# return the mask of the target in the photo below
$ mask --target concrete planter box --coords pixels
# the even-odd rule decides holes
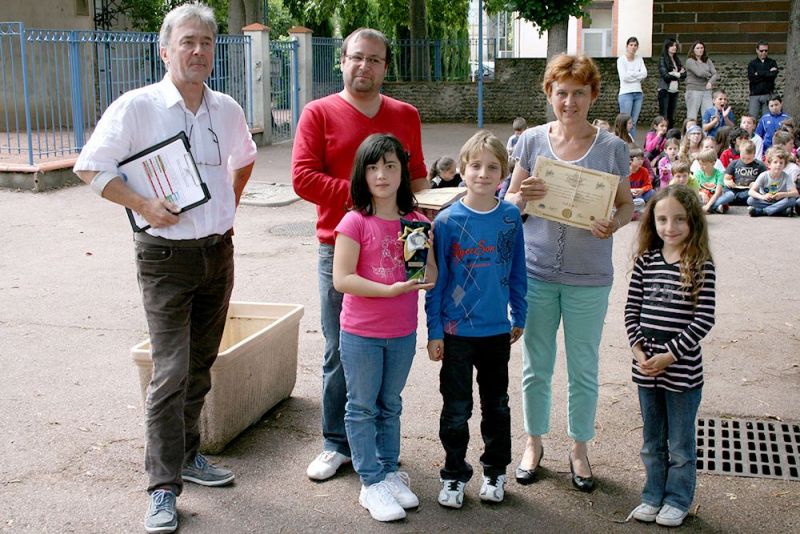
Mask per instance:
[[[270,409],[282,400],[290,396],[296,381],[299,324],[305,310],[302,305],[240,302],[231,302],[218,356],[211,369],[212,387],[206,398],[200,419],[201,451],[210,454],[220,453],[228,443],[249,426],[256,422]],[[146,391],[152,375],[152,364],[149,339],[132,348],[132,356],[138,368],[142,397],[146,399]]]

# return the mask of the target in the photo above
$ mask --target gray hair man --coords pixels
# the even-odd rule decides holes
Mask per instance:
[[[74,172],[102,197],[138,213],[150,228],[134,233],[135,261],[150,336],[153,370],[145,405],[145,467],[149,480],[149,505],[144,524],[147,532],[173,532],[177,527],[176,497],[181,494],[184,480],[211,487],[229,484],[235,478],[231,471],[213,466],[198,452],[200,441],[199,416],[210,385],[210,369],[216,357],[222,335],[234,279],[232,230],[239,199],[252,171],[256,151],[241,107],[230,96],[211,90],[205,83],[212,71],[217,28],[212,9],[202,3],[186,3],[167,13],[159,35],[160,56],[168,71],[162,81],[123,94],[107,108],[75,164]],[[139,194],[120,177],[119,163],[182,132],[187,136],[198,171],[211,195],[206,203],[179,213],[178,206],[163,197],[148,198]]]

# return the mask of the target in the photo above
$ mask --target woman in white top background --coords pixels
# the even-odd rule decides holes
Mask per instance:
[[[647,76],[647,71],[643,61],[637,54],[639,43],[637,37],[629,37],[626,42],[626,50],[624,55],[618,58],[617,64],[620,86],[618,100],[620,113],[625,113],[631,116],[633,125],[630,134],[634,139],[636,134],[636,128],[643,101],[643,95],[641,83]]]

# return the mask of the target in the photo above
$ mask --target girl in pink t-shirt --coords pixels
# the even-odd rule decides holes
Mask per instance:
[[[391,521],[405,518],[405,509],[419,506],[418,498],[410,491],[408,474],[397,471],[400,446],[401,393],[405,385],[416,350],[418,290],[433,288],[436,276],[434,255],[429,253],[425,281],[407,280],[401,232],[401,218],[410,221],[429,221],[415,210],[416,201],[412,192],[407,155],[398,139],[388,134],[372,134],[360,146],[356,154],[351,180],[352,210],[347,213],[335,229],[333,280],[335,289],[344,293],[341,317],[340,352],[347,388],[345,424],[354,467],[362,482],[359,502],[378,521]]]

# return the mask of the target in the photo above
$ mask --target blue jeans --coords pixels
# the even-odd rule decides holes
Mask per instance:
[[[749,189],[732,189],[725,187],[723,192],[714,204],[712,208],[714,210],[723,205],[747,205],[747,201],[749,197]]]
[[[466,460],[469,437],[469,422],[473,407],[473,390],[472,386],[473,366],[476,370],[481,408],[481,433],[485,448],[480,459],[485,476],[505,475],[507,466],[511,461],[511,422],[508,391],[508,365],[510,357],[510,338],[508,333],[483,337],[444,336],[444,356],[440,373],[440,391],[444,400],[439,427],[439,436],[446,454],[445,464],[440,473],[441,478],[468,482],[474,471]]]
[[[769,216],[779,215],[783,215],[786,210],[790,208],[794,208],[797,204],[798,200],[797,198],[785,198],[771,203],[750,197],[747,201],[748,206],[752,206],[759,209],[762,209],[764,213]]]
[[[401,393],[406,383],[416,350],[416,332],[403,337],[381,339],[360,336],[342,331],[340,338],[341,361],[347,385],[347,396],[345,423],[354,467],[365,487],[382,481],[386,474],[397,470],[400,448],[400,417],[402,409]]]
[[[591,440],[595,434],[594,426],[598,395],[598,372],[599,348],[611,286],[572,286],[542,281],[529,277],[527,294],[528,312],[523,338],[523,375],[522,384],[525,430],[529,435],[540,436],[547,433],[550,427],[551,385],[556,355],[556,338],[559,324],[563,321],[568,381],[568,434],[575,441],[583,442]]]
[[[641,451],[641,457],[646,470],[646,481],[642,496],[642,502],[657,507],[667,504],[683,511],[688,511],[694,497],[696,481],[696,456],[695,421],[702,394],[702,387],[682,392],[673,392],[658,388],[639,387],[638,391],[643,422],[643,445]]]
[[[619,94],[618,99],[620,113],[625,113],[631,116],[633,126],[631,131],[629,133],[635,140],[636,131],[636,127],[642,106],[643,100],[643,92],[632,92],[632,93]]]
[[[343,294],[333,288],[332,275],[334,246],[321,243],[318,254],[318,274],[321,309],[321,324],[325,342],[323,365],[322,411],[323,449],[337,452],[350,457],[350,449],[348,443],[344,420],[347,389],[340,359],[339,343],[340,333],[340,318]]]

